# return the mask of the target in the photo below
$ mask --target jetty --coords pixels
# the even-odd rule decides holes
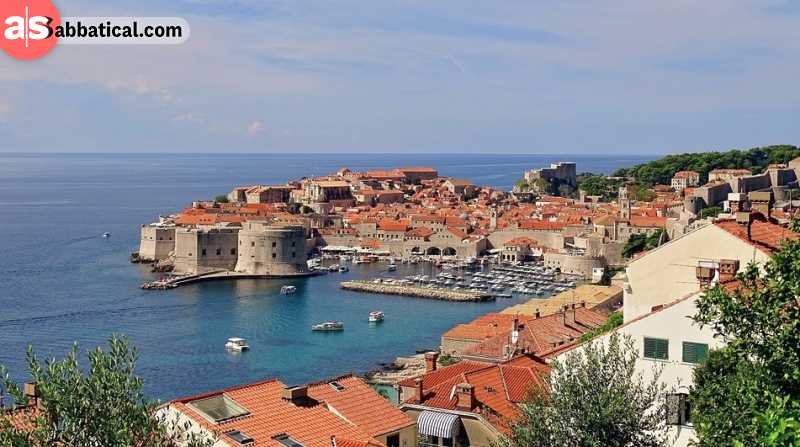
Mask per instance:
[[[369,281],[347,281],[339,283],[342,289],[360,292],[404,296],[439,300],[465,302],[475,302],[492,301],[496,298],[490,294],[480,292],[464,291],[459,291],[441,288],[434,288],[411,285],[401,285],[395,284],[377,283]]]

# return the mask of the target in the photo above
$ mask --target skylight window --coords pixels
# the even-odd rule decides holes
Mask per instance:
[[[253,443],[255,440],[245,433],[237,430],[233,430],[235,431],[231,431],[224,433],[228,436],[235,440],[238,444],[243,445],[248,445]]]
[[[296,440],[285,434],[281,434],[274,437],[273,439],[277,441],[286,447],[305,447],[304,445]]]
[[[335,389],[335,390],[340,392],[345,390],[346,388],[341,384],[338,382],[334,381],[329,383],[330,386]]]
[[[218,423],[239,417],[251,414],[248,410],[238,404],[233,400],[222,394],[210,397],[193,401],[187,404],[191,408],[196,411],[208,420],[213,422]]]

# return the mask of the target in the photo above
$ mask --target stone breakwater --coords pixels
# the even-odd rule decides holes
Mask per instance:
[[[396,285],[363,281],[346,281],[340,283],[341,289],[370,293],[405,296],[440,300],[451,301],[471,302],[480,301],[492,301],[496,298],[491,295],[482,293],[463,291],[456,291],[447,289],[431,288],[407,285]]]

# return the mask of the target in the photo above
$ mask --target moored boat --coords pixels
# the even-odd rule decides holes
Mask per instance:
[[[345,328],[343,322],[335,321],[331,321],[322,323],[312,325],[312,331],[341,331]]]
[[[291,285],[285,285],[281,287],[280,292],[282,294],[292,294],[296,292],[296,287]]]
[[[242,352],[241,351],[249,350],[249,346],[246,340],[242,338],[236,337],[232,337],[227,340],[225,346],[226,350]]]
[[[381,311],[374,311],[369,313],[369,322],[374,323],[380,322],[383,321],[385,314]]]

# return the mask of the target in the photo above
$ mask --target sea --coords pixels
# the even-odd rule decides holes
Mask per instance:
[[[442,174],[509,191],[526,169],[547,166],[564,158],[558,155],[396,154],[0,154],[0,363],[17,382],[27,380],[26,351],[29,345],[41,359],[63,358],[76,342],[82,351],[106,344],[111,333],[127,336],[138,351],[137,374],[144,378],[147,397],[163,401],[273,377],[290,385],[376,369],[400,356],[438,347],[441,334],[456,324],[522,301],[522,297],[485,303],[456,303],[341,291],[340,280],[424,273],[427,265],[404,266],[391,274],[380,264],[352,266],[350,272],[297,280],[254,280],[202,283],[167,291],[143,291],[138,285],[157,276],[147,266],[129,263],[129,254],[137,249],[140,226],[181,209],[195,200],[208,199],[231,190],[235,185],[276,184],[303,177],[332,173],[343,167],[359,170],[404,166],[432,166]],[[570,155],[566,159],[577,163],[579,172],[608,173],[649,159],[635,156]],[[327,320],[343,320],[346,329],[340,333],[311,333],[310,325]],[[226,339],[235,336],[247,338],[252,350],[233,355],[224,349]],[[367,324],[368,312],[382,309],[387,319],[379,325]],[[294,295],[281,295],[278,290],[287,283],[298,287]]]

